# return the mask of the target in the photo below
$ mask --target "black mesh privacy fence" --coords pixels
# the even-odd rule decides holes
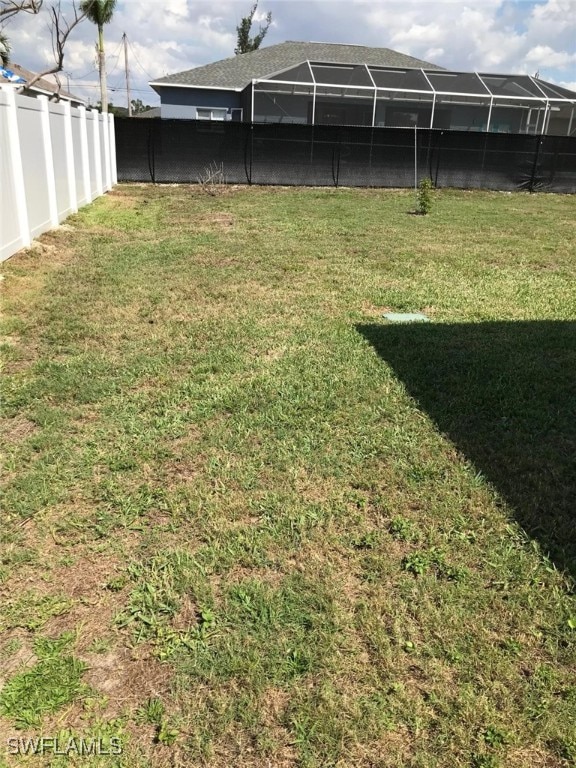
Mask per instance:
[[[118,177],[120,181],[168,183],[196,183],[215,170],[228,183],[278,185],[412,187],[415,180],[430,175],[436,187],[479,188],[501,190],[542,190],[567,193],[576,193],[576,137],[542,136],[397,128],[382,128],[241,123],[154,119],[115,118]]]

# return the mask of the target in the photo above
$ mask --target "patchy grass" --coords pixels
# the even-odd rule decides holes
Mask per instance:
[[[41,246],[13,257],[4,268],[3,375],[4,492],[1,559],[0,742],[19,736],[122,739],[122,756],[0,756],[9,765],[207,766],[483,768],[566,768],[576,762],[576,643],[575,426],[576,305],[574,200],[567,196],[440,191],[428,217],[411,217],[412,195],[398,191],[232,188],[215,197],[193,187],[122,186],[68,220],[69,227],[43,236]],[[424,311],[434,321],[426,326],[387,326],[381,315],[387,311]]]
[[[63,654],[73,637],[64,635],[57,639],[37,637],[34,642],[34,651],[38,661],[31,667],[12,676],[0,691],[0,713],[14,721],[17,728],[39,727],[43,714],[57,711],[77,698],[83,692],[82,675],[85,669],[85,664],[72,656]]]

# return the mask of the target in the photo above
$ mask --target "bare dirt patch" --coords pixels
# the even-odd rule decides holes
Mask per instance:
[[[0,434],[4,442],[8,444],[16,444],[38,433],[38,428],[36,424],[22,416],[19,415],[12,418],[0,418]]]
[[[212,228],[227,229],[234,226],[235,220],[231,214],[224,212],[215,212],[206,215],[200,218],[199,222]]]
[[[0,664],[0,690],[8,679],[16,673],[32,666],[36,663],[37,659],[32,649],[29,635],[25,630],[17,629],[9,633],[11,641],[17,641],[21,643],[20,647],[5,660]]]
[[[116,188],[107,194],[106,198],[107,204],[115,208],[132,209],[143,202],[141,197],[132,194],[129,187],[122,186]]]
[[[84,653],[79,656],[89,665],[84,680],[98,692],[105,695],[108,699],[104,715],[108,717],[116,716],[126,710],[133,711],[144,704],[150,698],[161,698],[165,696],[169,686],[170,668],[158,661],[154,656],[151,649],[143,644],[136,648],[116,647],[104,654]]]

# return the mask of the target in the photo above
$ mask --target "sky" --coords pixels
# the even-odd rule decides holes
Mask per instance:
[[[289,40],[346,43],[390,48],[453,70],[529,74],[576,90],[576,0],[422,0],[260,0],[256,19],[272,13],[273,23],[261,47]],[[127,106],[122,35],[127,34],[132,97],[154,106],[160,104],[157,94],[147,85],[151,80],[235,55],[236,26],[249,11],[254,0],[220,0],[211,3],[200,0],[119,0],[111,23],[105,27],[109,99],[117,106]],[[95,104],[99,99],[95,52],[96,28],[86,20],[73,31],[67,43],[62,86]],[[21,14],[6,25],[5,32],[11,40],[13,61],[36,72],[46,68],[53,62],[47,12],[51,0],[45,0],[45,7],[38,16]],[[62,0],[62,7],[70,9],[71,2]]]

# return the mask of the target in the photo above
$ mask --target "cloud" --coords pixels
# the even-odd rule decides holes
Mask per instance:
[[[258,17],[263,19],[271,10],[274,22],[263,45],[268,45],[288,40],[312,40],[389,47],[450,69],[461,70],[530,73],[539,70],[542,79],[568,83],[576,81],[576,25],[575,0],[343,0],[259,0]],[[203,0],[167,0],[162,4],[147,0],[121,0],[110,24],[106,26],[107,60],[114,103],[124,101],[122,33],[126,31],[130,42],[129,57],[133,95],[147,103],[158,104],[158,96],[148,86],[149,80],[232,56],[236,43],[236,27],[251,8],[252,0],[222,0],[217,4]],[[6,30],[11,39],[14,60],[31,69],[40,70],[52,59],[46,12],[37,17],[21,16],[9,24]],[[72,33],[66,53],[65,71],[70,73],[72,90],[95,101],[99,98],[94,63],[95,27],[85,22]]]
[[[576,53],[571,54],[565,51],[555,51],[549,46],[538,45],[528,51],[525,57],[525,61],[535,64],[538,67],[551,67],[563,69],[576,62]]]

